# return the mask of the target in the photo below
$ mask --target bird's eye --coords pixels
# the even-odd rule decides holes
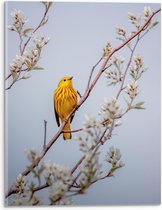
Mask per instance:
[[[66,79],[63,80],[66,81]]]

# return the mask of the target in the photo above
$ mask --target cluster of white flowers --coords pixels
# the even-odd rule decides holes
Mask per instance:
[[[27,49],[29,50],[24,52],[25,59],[25,63],[28,68],[28,69],[32,69],[32,67],[34,67],[37,63],[39,59],[40,55],[40,51],[36,48],[29,48],[31,49]]]
[[[39,49],[43,47],[44,45],[48,44],[48,43],[50,39],[51,38],[46,38],[42,35],[38,35],[34,33],[34,34],[31,35],[32,38],[34,43],[35,43],[37,48]]]
[[[68,167],[60,165],[61,164],[57,164],[51,161],[48,161],[44,162],[42,166],[43,168],[43,174],[46,181],[50,186],[55,180],[61,180],[63,183],[68,184],[72,181],[72,178],[70,169]]]
[[[32,206],[41,205],[43,204],[42,199],[38,196],[34,194],[33,196],[32,193],[30,190],[28,190],[24,191],[24,192],[20,194],[16,194],[13,199],[12,205],[15,206]]]
[[[117,84],[120,80],[120,76],[119,71],[115,68],[113,69],[112,69],[105,71],[105,77],[107,80],[107,84],[108,86]]]
[[[141,25],[140,21],[140,17],[135,16],[133,13],[129,12],[128,13],[128,21],[134,25],[135,25],[135,26],[138,30],[140,27],[140,23]]]
[[[61,197],[61,198],[64,197],[64,196],[68,190],[68,185],[64,184],[65,183],[61,180],[58,180],[56,181],[51,185],[50,190],[50,199],[52,203],[55,203],[57,200],[58,199]]]
[[[105,77],[107,81],[108,86],[117,84],[120,80],[121,82],[123,78],[122,70],[122,66],[125,60],[125,58],[121,56],[115,55],[111,57],[110,60],[110,64],[113,65],[113,68],[109,69],[105,71]]]
[[[116,33],[120,36],[125,36],[126,32],[123,28],[119,27],[121,28],[117,27],[119,28],[116,28]]]
[[[137,96],[139,92],[138,88],[138,84],[137,81],[131,81],[127,86],[125,90],[125,91],[129,96],[132,100]]]
[[[66,206],[64,205],[68,206],[71,205],[69,206],[73,205],[73,201],[72,198],[68,197],[69,198],[64,198],[60,200],[55,202],[55,205],[59,205]]]
[[[97,122],[95,118],[89,115],[85,115],[84,127],[84,131],[85,130],[89,128],[94,127],[97,125]]]
[[[16,10],[15,8],[15,10],[11,12],[12,21],[13,21],[12,25],[9,25],[8,28],[10,30],[15,30],[19,32],[20,33],[25,23],[28,21],[21,10]]]
[[[20,55],[16,55],[16,56],[15,60],[14,58],[11,64],[10,65],[10,70],[12,71],[16,71],[20,70],[25,62],[25,57]]]
[[[70,169],[68,167],[57,164],[50,161],[47,161],[42,164],[43,169],[43,174],[46,181],[49,186],[50,184],[50,199],[53,204],[57,201],[57,199],[61,197],[62,198],[64,197],[68,190],[69,185],[72,183],[73,177],[72,177]]]
[[[87,141],[85,141],[82,137],[78,136],[77,138],[76,136],[76,139],[79,145],[80,150],[85,153],[89,151],[89,145],[88,147]]]
[[[119,149],[115,148],[113,147],[114,146],[110,147],[108,152],[106,156],[106,161],[110,163],[112,166],[112,168],[117,168],[122,167],[125,165],[120,161],[121,157],[121,154]]]
[[[138,56],[137,54],[134,58],[135,65],[130,66],[130,74],[134,80],[136,80],[140,78],[143,73],[147,70],[147,67],[144,66],[143,58],[142,56],[138,54]]]
[[[121,56],[114,54],[116,55],[113,55],[110,59],[110,63],[118,68],[120,68],[123,63],[124,63],[125,59],[123,56]]]
[[[90,149],[91,147],[96,145],[103,131],[103,127],[100,122],[98,122],[95,118],[91,116],[85,115],[85,119],[84,123],[83,132],[84,132],[82,136],[76,136],[75,138],[77,141],[79,145],[81,151],[85,153],[87,153]]]
[[[101,116],[101,123],[105,126],[110,127],[115,118],[119,117],[121,115],[121,111],[120,106],[118,102],[115,98],[111,98],[109,99],[105,99],[102,105],[99,113]]]
[[[142,56],[138,54],[137,57],[136,55],[134,60],[136,64],[137,68],[141,68],[143,65],[143,57]]]
[[[101,166],[102,166],[99,162],[99,152],[90,151],[86,153],[84,161],[83,160],[83,165],[81,169],[82,174],[81,175],[80,180],[80,184],[82,188],[83,189],[84,189],[90,186],[91,184],[92,183],[99,178],[100,178],[101,172]]]
[[[152,12],[150,7],[146,7],[145,5],[143,12],[144,18],[146,18],[146,19],[152,15]]]
[[[113,50],[112,44],[109,42],[103,50],[103,56],[106,57],[110,54]]]
[[[38,158],[40,157],[39,153],[37,153],[39,152],[34,149],[28,149],[30,150],[26,150],[26,153],[28,160],[32,163]]]
[[[22,174],[19,174],[16,180],[15,186],[14,187],[17,193],[22,193],[23,192],[25,187],[26,187],[27,181],[26,176],[22,176]]]
[[[140,27],[142,23],[143,25],[143,21],[145,21],[154,13],[152,12],[150,7],[144,7],[144,9],[141,15],[137,16],[136,16],[133,14],[129,12],[128,15],[128,21],[131,22],[138,30]],[[150,20],[146,27],[145,26],[145,31],[147,28],[147,31],[154,27],[155,26],[160,22],[156,20]]]

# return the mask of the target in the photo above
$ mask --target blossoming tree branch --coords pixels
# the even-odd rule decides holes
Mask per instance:
[[[11,79],[10,85],[5,89],[8,90],[18,81],[30,78],[30,74],[29,73],[34,70],[41,70],[44,68],[37,65],[38,61],[41,55],[41,52],[44,46],[48,44],[50,38],[46,38],[37,34],[36,33],[38,29],[45,25],[48,21],[48,17],[47,15],[50,8],[52,4],[52,2],[41,2],[44,4],[45,10],[42,18],[38,25],[34,28],[25,28],[25,25],[28,20],[20,10],[15,10],[11,13],[12,21],[12,25],[9,25],[8,28],[9,30],[18,34],[19,38],[19,53],[10,65],[10,74],[5,78],[5,82]],[[30,43],[31,45],[31,41],[33,42],[33,46],[28,47]]]
[[[117,39],[121,41],[120,45],[115,47],[109,42],[103,50],[103,54],[92,68],[89,75],[85,91],[81,97],[77,105],[67,117],[51,140],[46,145],[46,134],[43,148],[41,152],[31,149],[27,151],[27,157],[30,163],[24,171],[18,175],[15,182],[6,193],[6,198],[12,195],[12,205],[43,205],[43,200],[38,196],[37,192],[47,188],[49,189],[49,205],[71,205],[73,201],[72,198],[76,195],[84,194],[90,186],[100,181],[108,178],[114,176],[114,172],[125,165],[121,160],[121,154],[119,148],[110,147],[105,157],[107,164],[107,170],[102,172],[102,166],[100,159],[101,148],[112,138],[114,130],[121,125],[121,119],[130,111],[136,109],[144,109],[143,105],[144,101],[137,101],[136,97],[139,93],[139,86],[138,81],[142,79],[143,75],[147,69],[142,56],[135,51],[140,42],[159,22],[153,17],[162,10],[160,9],[153,12],[149,7],[145,7],[139,17],[128,12],[128,20],[134,27],[134,31],[130,34],[122,27],[116,28]],[[75,138],[83,155],[76,163],[72,169],[51,161],[41,162],[42,159],[53,145],[61,134],[65,132],[64,127],[69,118],[73,115],[75,111],[80,109],[82,105],[88,98],[103,73],[108,86],[113,85],[116,90],[116,95],[104,100],[99,110],[99,114],[94,117],[86,116],[83,127],[76,130],[66,132],[78,133]],[[25,32],[24,28],[26,19],[21,11],[14,11],[11,15],[13,19],[13,25],[9,26],[9,29],[18,33],[20,40],[20,53],[10,66],[11,73],[6,78],[7,81],[12,76],[12,81],[10,85],[7,89],[10,89],[18,81],[27,77],[26,74],[32,70],[39,68],[37,65],[42,48],[48,43],[48,39],[35,37],[35,32],[47,22],[47,13],[52,4],[44,2],[45,8],[45,12],[43,17],[38,26],[34,29],[29,29]],[[130,50],[127,59],[116,53],[126,46]],[[35,47],[26,52],[25,49],[31,40],[35,42]],[[32,30],[31,36],[28,37],[27,41],[23,45],[23,37]],[[125,100],[125,107],[121,107],[119,103],[119,97]],[[32,181],[28,177],[29,173],[33,175]],[[46,132],[46,126],[47,122],[45,122],[45,134]]]

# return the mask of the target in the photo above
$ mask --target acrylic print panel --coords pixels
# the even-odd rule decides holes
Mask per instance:
[[[5,37],[6,49],[5,94],[6,128],[5,179],[6,206],[17,205],[75,205],[79,206],[86,205],[154,205],[160,203],[160,23],[160,4],[118,3],[86,3],[12,2],[5,2]]]

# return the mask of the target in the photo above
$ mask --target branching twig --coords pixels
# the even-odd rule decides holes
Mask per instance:
[[[22,48],[23,41],[21,32],[19,32],[20,43],[19,46],[20,55],[22,56],[24,52],[26,47],[30,41],[32,37],[33,36],[29,36],[29,37],[23,46]],[[46,17],[47,17],[47,13],[48,13],[49,8],[50,7],[46,8],[43,16],[40,22],[36,28],[32,31],[32,35],[33,34],[42,26],[44,22]],[[18,74],[16,79],[12,81],[13,82],[9,85],[10,86],[4,89],[7,90],[11,89],[11,88],[19,79],[20,75],[22,71],[26,71],[29,69],[27,68],[28,69],[24,70],[21,69],[17,71]],[[5,81],[9,79],[11,77],[12,73],[10,73],[5,79]]]
[[[89,76],[87,87],[86,91],[87,89],[88,91],[88,87],[89,88],[92,76],[95,69],[99,64],[102,60],[103,58],[103,56],[102,56],[97,63],[93,66]]]

